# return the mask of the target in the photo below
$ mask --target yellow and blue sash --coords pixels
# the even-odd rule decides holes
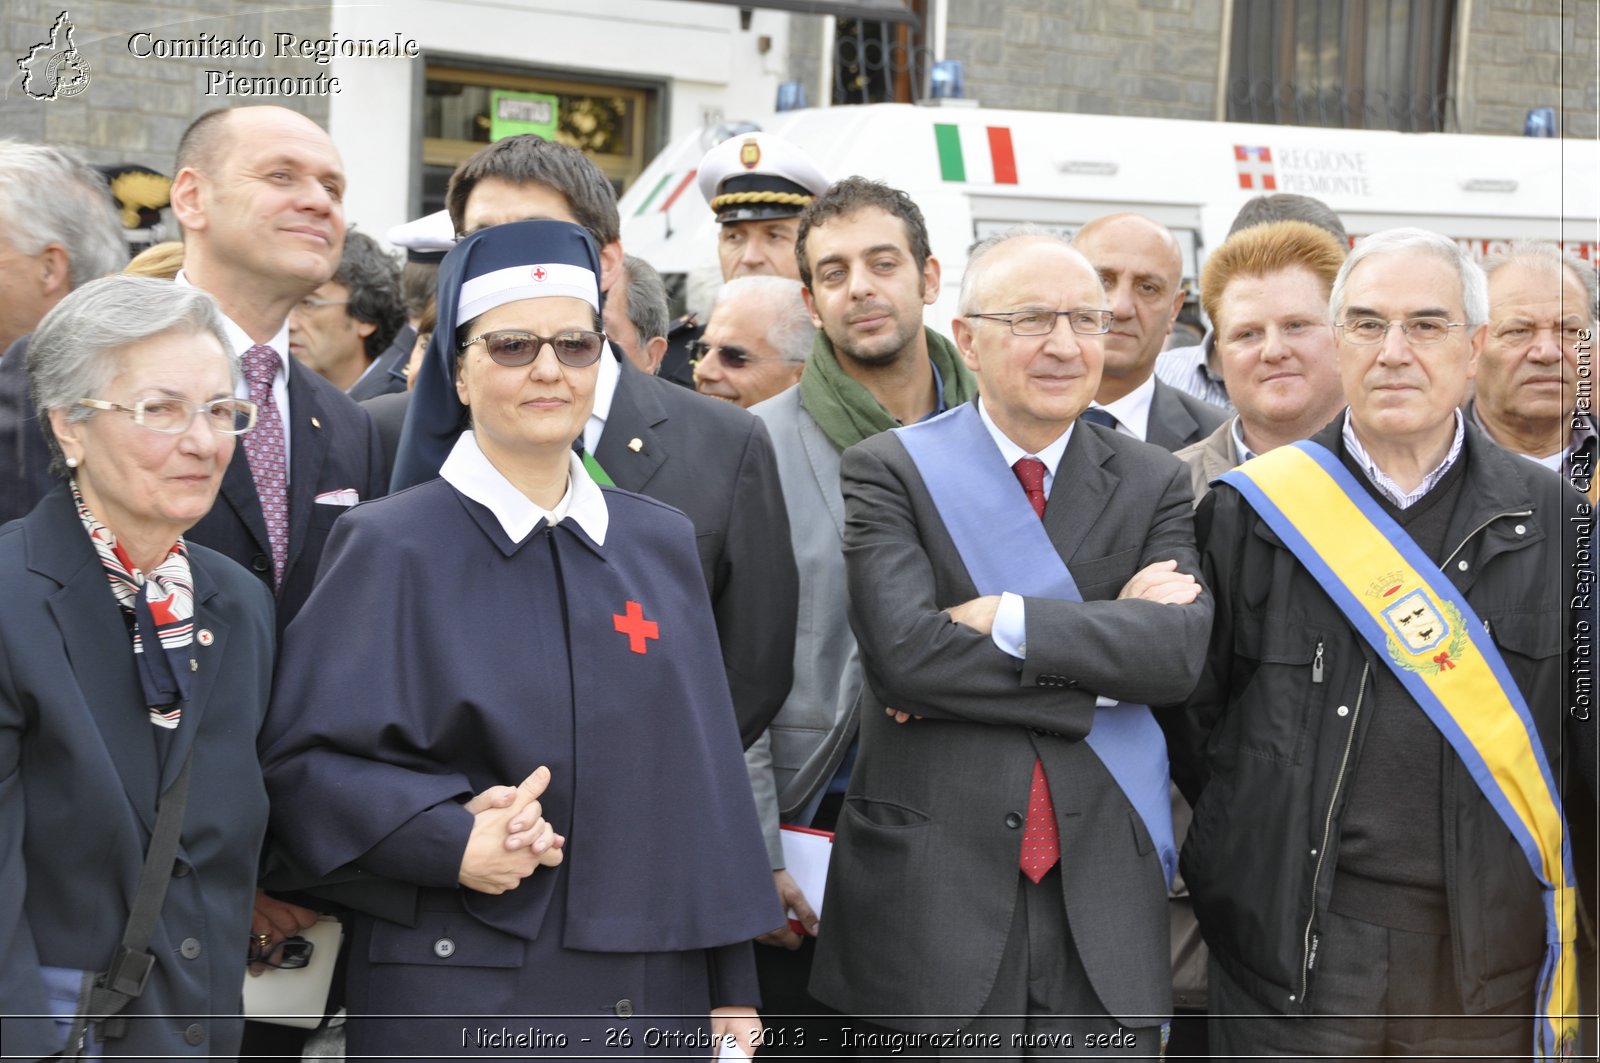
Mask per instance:
[[[1219,478],[1235,488],[1319,583],[1442,733],[1521,848],[1544,891],[1546,953],[1539,980],[1535,1056],[1545,1060],[1577,1054],[1576,898],[1562,804],[1528,707],[1497,648],[1465,597],[1327,448],[1303,440],[1254,459]]]
[[[969,402],[927,421],[893,430],[911,457],[980,596],[1010,591],[1024,596],[1083,602],[1073,577],[983,423],[975,405]],[[1177,857],[1172,828],[1166,740],[1148,706],[1119,703],[1096,708],[1087,742],[1143,822],[1157,851],[1168,888],[1176,872]]]

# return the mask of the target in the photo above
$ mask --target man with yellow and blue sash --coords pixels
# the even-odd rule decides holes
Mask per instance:
[[[1181,702],[1198,676],[1212,604],[1197,581],[1187,472],[1162,449],[1079,420],[1100,382],[1101,337],[1112,319],[1099,278],[1082,254],[1051,233],[993,237],[970,257],[952,333],[981,396],[931,420],[880,433],[844,451],[842,462],[849,611],[866,680],[861,702],[859,753],[838,823],[811,985],[814,997],[879,1025],[857,1048],[894,1047],[921,1055],[1063,1055],[1089,1044],[1154,1056],[1172,1009],[1166,890],[1174,869],[1165,741],[1148,704]]]
[[[1382,1056],[1569,1056],[1577,1052],[1574,888],[1560,791],[1564,771],[1581,770],[1592,802],[1596,735],[1586,710],[1574,716],[1563,652],[1580,631],[1569,610],[1574,575],[1562,555],[1574,521],[1592,520],[1586,503],[1557,476],[1498,450],[1458,414],[1482,341],[1488,301],[1482,272],[1446,237],[1404,228],[1362,239],[1339,271],[1330,302],[1347,410],[1313,439],[1279,448],[1224,475],[1197,513],[1204,579],[1216,594],[1216,618],[1205,670],[1188,707],[1193,743],[1176,774],[1197,806],[1181,864],[1211,953],[1211,1048],[1222,1057]]]

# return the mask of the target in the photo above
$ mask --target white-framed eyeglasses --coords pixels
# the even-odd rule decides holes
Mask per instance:
[[[88,397],[78,400],[80,405],[97,410],[128,413],[140,427],[163,434],[176,435],[188,431],[196,416],[203,415],[209,428],[217,434],[239,436],[251,430],[256,423],[257,407],[255,403],[237,398],[217,399],[202,403],[194,403],[178,398],[165,397],[139,400],[129,406]]]

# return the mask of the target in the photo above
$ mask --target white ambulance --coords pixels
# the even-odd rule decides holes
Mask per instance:
[[[1275,191],[1314,195],[1340,214],[1351,238],[1398,225],[1417,225],[1450,235],[1480,257],[1518,238],[1554,240],[1588,261],[1600,261],[1600,145],[1593,141],[1366,131],[985,109],[980,107],[885,104],[798,110],[756,120],[758,126],[802,145],[831,178],[856,174],[879,179],[910,194],[924,213],[945,281],[941,299],[928,311],[927,322],[947,333],[968,248],[978,239],[1025,222],[1070,234],[1090,218],[1116,211],[1135,210],[1168,225],[1182,243],[1190,289],[1208,250],[1222,242],[1239,207],[1252,196]],[[675,142],[654,159],[621,200],[623,246],[667,273],[717,281],[715,222],[695,182],[697,165],[712,142],[704,130]]]

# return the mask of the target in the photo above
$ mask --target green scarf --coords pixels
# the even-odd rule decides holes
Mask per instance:
[[[842,451],[858,442],[899,425],[867,388],[843,371],[825,331],[818,330],[799,385],[801,403],[836,448]],[[953,408],[972,399],[977,394],[976,381],[963,362],[955,345],[940,333],[925,327],[927,348],[942,381],[945,408]]]

